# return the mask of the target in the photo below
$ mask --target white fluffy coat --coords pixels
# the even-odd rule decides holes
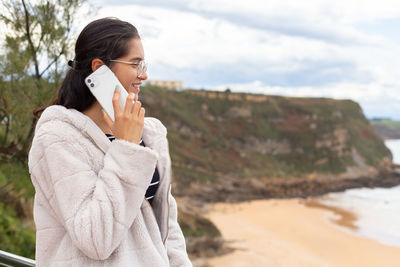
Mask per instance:
[[[36,240],[36,266],[135,266],[152,267],[175,266],[192,266],[187,254],[184,237],[177,221],[177,209],[176,202],[170,192],[171,166],[167,138],[167,131],[160,121],[154,118],[145,118],[143,136],[145,147],[121,140],[116,140],[111,143],[97,125],[88,117],[79,111],[59,106],[50,106],[43,113],[36,126],[35,135],[29,155],[29,168],[35,189],[34,216],[37,231]],[[160,182],[152,207],[144,197],[153,175],[156,165],[160,175]]]

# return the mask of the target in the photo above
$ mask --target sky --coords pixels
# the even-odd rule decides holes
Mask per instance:
[[[359,102],[368,118],[385,117],[400,120],[400,1],[386,0],[375,1],[339,0],[334,1],[328,0],[195,0],[132,0],[128,1],[104,0],[96,3],[99,8],[96,15],[85,17],[78,26],[78,32],[93,19],[110,16],[116,17],[130,22],[138,28],[145,50],[145,58],[149,65],[149,79],[182,80],[186,88],[214,90],[222,91],[229,87],[233,92],[242,92],[305,97],[327,97],[339,99],[350,99]]]

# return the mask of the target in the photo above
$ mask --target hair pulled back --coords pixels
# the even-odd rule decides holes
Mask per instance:
[[[130,23],[114,18],[109,17],[96,20],[88,24],[81,32],[76,42],[75,49],[75,59],[67,63],[71,67],[68,71],[65,78],[59,88],[57,93],[57,97],[52,104],[62,105],[68,108],[73,108],[82,112],[93,104],[95,99],[83,81],[92,71],[92,60],[98,58],[102,60],[107,66],[111,67],[112,62],[109,61],[123,56],[129,53],[129,43],[132,38],[140,38],[137,29]],[[35,115],[39,117],[43,109],[35,111]]]

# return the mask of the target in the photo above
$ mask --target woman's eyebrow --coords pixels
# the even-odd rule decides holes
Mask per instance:
[[[135,57],[129,60],[132,61],[141,61],[144,59],[140,57]]]

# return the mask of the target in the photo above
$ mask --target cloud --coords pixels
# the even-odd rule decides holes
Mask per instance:
[[[185,82],[195,87],[204,87],[213,88],[219,84],[248,83],[256,80],[271,86],[315,86],[315,90],[317,91],[318,86],[347,81],[356,80],[362,83],[366,83],[371,82],[371,74],[362,70],[358,70],[356,66],[351,62],[331,61],[333,62],[321,61],[320,62],[307,60],[296,62],[297,66],[295,70],[291,71],[285,71],[273,66],[269,67],[261,62],[247,62],[244,60],[239,60],[233,64],[227,63],[223,63],[215,64],[206,68],[199,66],[194,66],[190,68],[177,68],[167,64],[156,64],[150,68],[151,76],[174,79],[178,79],[185,76]]]
[[[371,36],[359,31],[355,28],[351,27],[350,23],[365,21],[369,21],[373,18],[391,18],[400,13],[400,7],[396,8],[395,1],[389,0],[385,0],[378,5],[374,2],[366,1],[361,5],[355,5],[350,1],[323,1],[317,0],[301,1],[275,0],[266,2],[262,0],[232,1],[222,0],[216,0],[168,1],[156,0],[144,1],[129,1],[133,5],[161,8],[200,15],[208,19],[220,19],[240,26],[294,36],[314,39],[339,44],[365,44],[376,45],[382,43],[382,39],[376,36]],[[112,5],[119,4],[123,5],[124,1],[112,2]],[[105,5],[110,1],[104,1]],[[358,15],[364,12],[363,16]]]

